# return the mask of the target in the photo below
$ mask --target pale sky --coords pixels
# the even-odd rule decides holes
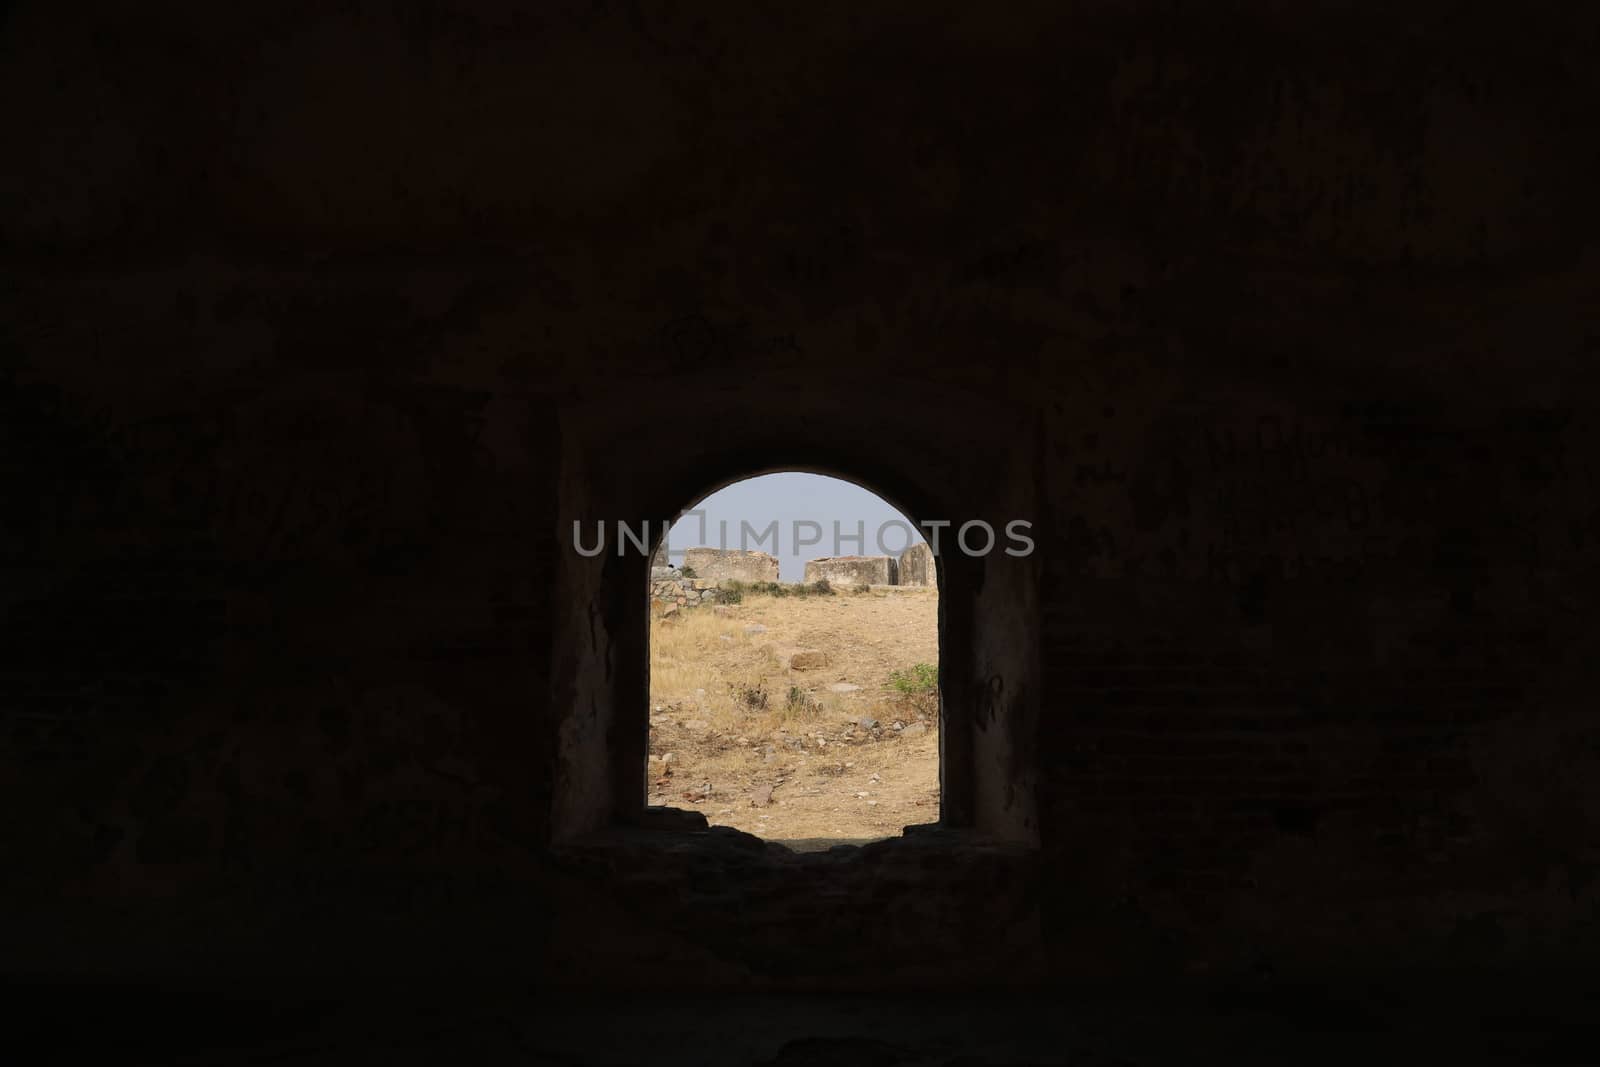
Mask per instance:
[[[909,518],[866,489],[840,479],[802,472],[784,472],[745,479],[709,495],[690,509],[705,511],[704,520],[687,513],[672,526],[667,539],[672,561],[678,564],[683,549],[702,546],[763,551],[778,557],[782,581],[802,581],[805,561],[823,556],[888,554],[897,557],[909,545],[925,541]],[[857,531],[864,534],[862,543],[854,540]],[[801,547],[801,539],[815,542]],[[768,532],[775,521],[776,532]],[[840,536],[835,540],[835,523]]]

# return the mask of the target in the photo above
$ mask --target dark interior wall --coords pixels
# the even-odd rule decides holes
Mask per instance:
[[[545,973],[553,927],[581,924],[625,958],[630,904],[549,846],[624,790],[595,753],[616,743],[616,694],[639,681],[641,629],[618,609],[624,561],[587,567],[568,550],[569,519],[663,519],[715,482],[769,466],[814,465],[859,478],[909,510],[1032,519],[1040,554],[1022,563],[945,561],[948,604],[967,605],[953,696],[972,717],[973,809],[1038,837],[1038,859],[1006,891],[1037,911],[1044,953],[1059,971],[1591,959],[1596,949],[1595,484],[1596,226],[1594,14],[1520,9],[1512,20],[1438,4],[1360,13],[1241,2],[1186,16],[1157,5],[866,10],[735,6],[704,17],[642,5],[185,5],[14,5],[0,56],[8,161],[3,170],[4,755],[5,957],[18,972],[421,967],[426,960]],[[676,929],[665,958],[742,958],[713,908]],[[992,870],[946,892],[938,922],[994,900]],[[818,957],[852,926],[803,927]]]

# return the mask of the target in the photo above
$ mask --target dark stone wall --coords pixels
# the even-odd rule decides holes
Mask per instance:
[[[1185,13],[1163,4],[922,5],[910,10],[485,3],[465,4],[14,4],[0,46],[7,161],[0,179],[0,458],[4,482],[0,746],[1,956],[14,973],[552,971],[577,923],[622,946],[616,973],[706,953],[770,977],[825,959],[857,925],[746,922],[770,939],[749,959],[710,906],[657,942],[617,863],[573,863],[551,844],[557,829],[603,824],[626,790],[591,752],[638,746],[614,696],[640,681],[644,559],[572,563],[570,520],[660,520],[727,479],[779,466],[829,470],[869,484],[914,517],[1032,519],[1037,555],[940,573],[962,657],[945,690],[972,718],[955,759],[974,765],[973,821],[1016,824],[1038,852],[938,891],[1034,911],[1043,966],[1065,973],[1592,962],[1597,944],[1596,493],[1597,228],[1592,118],[1600,21],[1586,9],[1233,3]],[[792,882],[728,874],[728,908],[816,908],[825,871]],[[874,376],[896,380],[894,400],[843,399],[827,383]],[[688,444],[681,413],[705,409]]]

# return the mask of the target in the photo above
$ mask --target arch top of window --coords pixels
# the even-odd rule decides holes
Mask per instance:
[[[863,479],[846,476],[827,469],[780,466],[759,472],[723,478],[697,492],[691,503],[679,509],[669,521],[651,527],[649,547],[654,556],[672,529],[726,490],[778,476],[803,475],[822,483],[831,482],[851,486],[891,514],[874,529],[868,529],[864,519],[856,520],[864,537],[838,530],[839,518],[827,517],[831,529],[820,515],[801,518],[790,515],[787,529],[782,520],[764,515],[739,519],[737,526],[726,525],[730,520],[720,519],[716,539],[699,541],[701,547],[773,551],[764,540],[775,533],[776,547],[795,546],[794,525],[811,522],[825,539],[807,544],[816,547],[818,556],[833,554],[884,555],[897,557],[918,544],[927,543],[927,528],[903,505]],[[827,553],[834,537],[859,547],[855,553]],[[891,525],[903,529],[902,544],[884,545],[884,533]],[[671,546],[675,551],[691,546],[675,539]],[[774,553],[791,556],[796,553]]]
[[[670,515],[666,527],[675,524],[711,497],[732,486],[774,475],[805,474],[847,483],[877,498],[893,510],[921,537],[926,536],[926,524],[945,518],[932,494],[910,480],[879,472],[860,473],[856,468],[862,466],[803,461],[764,464],[754,468],[735,466],[730,471],[711,478],[699,478],[663,491],[672,493],[672,498],[662,500],[662,514]],[[652,553],[666,533],[665,528],[655,526],[652,530]]]

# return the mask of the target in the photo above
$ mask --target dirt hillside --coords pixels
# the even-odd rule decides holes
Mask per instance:
[[[938,818],[937,696],[926,685],[937,658],[937,590],[880,588],[867,593],[800,596],[746,595],[743,603],[690,610],[652,618],[649,802],[701,810],[712,823],[811,848],[830,841],[872,839],[898,834],[906,824],[932,822]]]

